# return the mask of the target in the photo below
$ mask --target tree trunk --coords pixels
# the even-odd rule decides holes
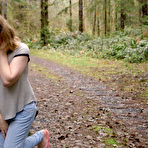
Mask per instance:
[[[125,9],[121,8],[121,12],[120,21],[120,26],[122,30],[125,28],[125,21],[126,17],[125,16],[124,10]]]
[[[107,33],[107,0],[104,0],[104,10],[105,16],[104,14],[104,19],[105,23],[104,21],[105,27],[105,36]]]
[[[110,4],[110,0],[107,0],[107,32],[110,33],[110,21],[111,17]]]
[[[72,33],[72,0],[69,0],[69,4],[70,10],[69,8],[70,17],[70,21],[69,28]]]
[[[41,40],[44,40],[45,36],[44,38],[45,35],[43,31],[44,25],[45,27],[44,18],[45,18],[44,15],[44,0],[41,0]]]
[[[140,13],[139,9],[140,11],[140,5],[139,7],[140,4],[138,0],[134,0],[134,11],[133,12],[134,16],[134,20],[135,24],[133,25],[137,25],[138,24],[139,25],[141,17]]]
[[[96,10],[96,17],[97,21],[96,19],[97,25],[97,35],[100,36],[100,24],[99,11],[99,5],[97,3]]]
[[[94,0],[94,8],[95,6],[94,10],[95,9],[94,13],[93,26],[93,32],[92,30],[94,36],[96,32],[96,4],[97,6],[96,0]]]
[[[97,35],[100,36],[100,21],[98,16],[97,19],[98,17],[97,22]]]
[[[49,27],[48,26],[49,23],[48,22],[48,0],[45,0],[45,26]]]
[[[1,0],[0,7],[0,14],[3,15],[3,0]]]
[[[44,46],[48,44],[48,36],[49,35],[48,28],[48,23],[49,25],[48,18],[48,0],[41,0],[41,41],[43,41],[43,44]]]
[[[125,15],[124,5],[124,1],[121,0],[120,9],[120,27],[123,31],[125,27],[126,13]]]
[[[84,29],[83,26],[84,28],[83,23],[83,0],[79,0],[79,30],[81,33],[85,30]]]
[[[111,0],[110,3],[110,13],[111,11],[110,16],[110,30],[111,32],[115,32],[116,30],[116,4],[115,0]]]
[[[104,37],[105,33],[105,17],[104,4],[104,0],[100,0],[99,7],[98,6],[99,16],[99,28],[100,36],[103,37]]]
[[[5,0],[5,4],[4,11],[4,18],[7,19],[7,0]]]
[[[142,24],[142,18],[143,18],[148,15],[148,0],[138,0],[139,4],[139,19]],[[135,1],[136,1],[137,0],[135,0]]]
[[[146,0],[142,0],[142,17],[144,17],[148,15],[148,1]]]

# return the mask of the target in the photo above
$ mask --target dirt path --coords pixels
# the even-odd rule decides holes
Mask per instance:
[[[30,80],[38,100],[39,115],[33,125],[32,132],[39,130],[43,128],[48,128],[50,132],[51,138],[50,140],[52,148],[101,148],[105,147],[109,148],[114,147],[129,147],[144,148],[148,147],[148,105],[144,104],[137,100],[132,100],[130,96],[129,98],[123,94],[108,87],[104,84],[90,77],[81,74],[71,69],[47,60],[32,56],[31,59],[32,63],[37,65],[41,65],[47,69],[51,74],[58,75],[61,79],[59,80],[47,79],[41,71],[38,71],[32,68],[30,72]]]

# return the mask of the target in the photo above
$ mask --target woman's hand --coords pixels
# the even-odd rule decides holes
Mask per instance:
[[[3,119],[1,115],[0,116],[0,131],[1,131],[4,138],[6,138],[6,136],[8,129],[8,123],[4,120]]]

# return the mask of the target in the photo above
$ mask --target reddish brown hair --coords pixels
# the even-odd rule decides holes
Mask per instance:
[[[1,42],[0,46],[0,50],[4,50],[8,51],[9,50],[14,51],[18,45],[19,38],[15,35],[15,31],[14,30],[2,16],[0,14],[0,38]]]

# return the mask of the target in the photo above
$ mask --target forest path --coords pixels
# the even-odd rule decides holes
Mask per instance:
[[[105,146],[109,148],[114,147],[148,147],[148,105],[144,104],[139,101],[124,96],[120,94],[120,92],[113,90],[102,83],[98,80],[96,80],[91,77],[86,76],[65,66],[63,66],[52,61],[46,60],[32,55],[31,60],[32,65],[30,72],[30,77],[31,83],[36,95],[38,102],[39,114],[36,119],[33,126],[32,130],[33,132],[43,128],[48,128],[50,132],[51,138],[51,148],[101,148],[105,147]],[[51,77],[52,78],[47,77],[48,74],[56,76],[55,78]]]

